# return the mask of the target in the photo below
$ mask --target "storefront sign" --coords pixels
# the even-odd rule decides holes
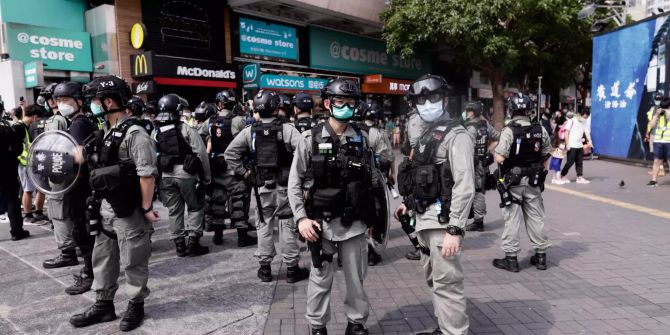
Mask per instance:
[[[141,23],[135,23],[132,27],[130,33],[130,42],[134,49],[138,49],[142,48],[146,34],[146,27]]]
[[[92,72],[92,59],[89,33],[66,30],[6,22],[6,31],[8,50],[11,58],[21,60],[25,62],[42,61],[49,70],[64,70]]]
[[[364,77],[364,83],[369,84],[378,84],[382,82],[383,78],[381,74],[377,74],[375,75],[368,75]]]
[[[240,53],[250,55],[263,56],[297,61],[298,57],[298,45],[296,33],[296,29],[292,27],[276,24],[240,17],[239,22],[239,37]]]
[[[42,62],[32,62],[24,64],[25,88],[31,88],[40,86],[44,86],[43,66]]]
[[[138,84],[133,84],[133,92],[135,92],[135,94],[153,94],[157,92],[155,82],[151,80],[147,81],[145,81],[137,83]]]
[[[386,49],[386,44],[382,41],[314,27],[310,27],[310,59],[312,68],[328,70],[364,74],[381,74],[385,76],[400,78],[415,79],[422,75],[430,72],[432,67],[430,57],[425,54],[405,59],[401,58],[399,54],[387,54]]]
[[[319,78],[310,78],[290,76],[286,76],[267,74],[261,76],[261,88],[277,89],[301,91],[319,91],[327,84],[328,80]]]
[[[243,77],[243,88],[252,90],[260,87],[260,83],[261,71],[259,63],[251,63],[244,66],[242,71]]]
[[[145,52],[141,54],[130,55],[130,59],[131,75],[134,78],[138,78],[145,77],[153,75],[153,57],[151,52]]]
[[[220,87],[228,87],[232,88],[237,87],[236,81],[237,75],[234,67],[224,63],[206,60],[156,55],[151,52],[147,52],[137,55],[131,55],[130,59],[133,78],[138,78],[152,76],[155,82],[161,84],[195,86]]]
[[[413,81],[406,80],[383,78],[380,83],[363,83],[361,89],[362,93],[375,94],[389,94],[402,95],[406,94],[410,87]]]

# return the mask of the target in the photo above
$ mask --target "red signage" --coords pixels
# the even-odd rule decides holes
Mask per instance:
[[[374,75],[370,75],[364,76],[364,83],[367,84],[381,84],[383,79],[381,74],[376,74]]]
[[[397,79],[383,78],[380,83],[368,83],[366,75],[366,81],[362,85],[362,92],[368,94],[387,94],[402,95],[406,94],[410,87],[413,81]]]

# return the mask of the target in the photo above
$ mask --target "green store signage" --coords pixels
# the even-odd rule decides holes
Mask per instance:
[[[361,74],[379,74],[395,78],[415,79],[424,74],[428,73],[433,69],[430,57],[424,54],[404,59],[398,54],[387,54],[386,49],[386,44],[382,41],[314,27],[310,27],[309,33],[310,43],[310,68]]]
[[[264,74],[261,78],[261,88],[290,90],[299,91],[320,91],[328,82],[328,80],[319,78],[310,78],[278,75]]]
[[[92,72],[92,59],[90,37],[89,33],[14,23],[7,22],[6,27],[7,44],[11,59],[16,59],[25,62],[39,61],[43,62],[46,69],[55,70],[65,70],[87,72]]]

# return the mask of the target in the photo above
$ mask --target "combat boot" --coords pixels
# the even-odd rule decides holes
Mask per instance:
[[[212,240],[215,245],[222,245],[223,243],[223,228],[225,228],[220,226],[216,226],[213,228],[214,232],[213,240]]]
[[[75,328],[84,327],[103,322],[113,321],[116,317],[113,301],[109,300],[97,300],[92,306],[82,313],[73,315],[69,321]]]
[[[176,252],[178,257],[184,257],[187,255],[186,248],[187,250],[185,238],[181,237],[179,237],[174,240],[174,241],[176,248]]]
[[[535,265],[538,270],[545,270],[547,269],[546,260],[546,253],[536,253],[535,255],[531,257],[530,261],[532,265]]]
[[[297,264],[296,266],[288,267],[287,270],[287,283],[294,283],[300,281],[309,277],[310,272],[308,269],[302,268],[300,268]]]
[[[272,280],[272,274],[271,265],[269,264],[261,264],[257,274],[258,278],[260,278],[262,282],[271,282]]]
[[[417,248],[413,251],[409,251],[411,252],[406,253],[405,257],[409,260],[420,260],[421,256],[421,251]]]
[[[349,322],[346,329],[345,334],[346,335],[368,335],[369,331],[366,329],[364,325]]]
[[[441,335],[443,334],[440,329],[439,327],[437,328],[431,332],[427,332],[417,333],[417,335]]]
[[[242,228],[238,228],[237,230],[238,236],[238,247],[245,247],[258,244],[257,243],[257,238],[252,236],[248,235],[247,229]]]
[[[493,266],[497,268],[506,270],[512,272],[519,272],[519,268],[518,261],[516,256],[506,256],[505,258],[499,259],[494,259],[493,262]]]
[[[70,295],[75,295],[82,294],[90,290],[93,282],[93,275],[82,271],[79,275],[73,275],[75,283],[71,286],[66,288],[65,292]]]
[[[127,309],[119,325],[120,330],[126,332],[133,330],[139,327],[144,317],[144,302],[134,303],[131,300],[128,304]]]
[[[317,328],[319,329],[312,328],[311,330],[311,334],[314,335],[328,335],[327,328],[325,327],[321,328]]]
[[[77,257],[75,249],[67,251],[62,251],[60,255],[52,259],[45,260],[42,264],[44,268],[49,269],[65,267],[78,265],[79,263]]]
[[[468,231],[474,231],[483,232],[484,230],[484,226],[483,219],[478,219],[480,220],[475,220],[470,224],[466,225],[465,230]]]
[[[382,259],[380,255],[377,253],[375,251],[372,247],[368,246],[368,265],[370,266],[374,266],[381,262]]]
[[[201,245],[199,242],[200,237],[194,236],[190,236],[189,239],[189,243],[187,247],[186,248],[186,253],[190,257],[192,257],[204,255],[209,253],[209,248]]]

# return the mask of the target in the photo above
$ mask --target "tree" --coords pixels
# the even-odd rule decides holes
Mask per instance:
[[[383,36],[390,51],[399,52],[404,56],[412,55],[416,49],[430,44],[447,45],[453,52],[454,60],[458,65],[480,71],[490,78],[493,92],[493,123],[498,129],[504,125],[504,87],[506,83],[522,84],[525,88],[534,83],[538,74],[543,76],[543,86],[550,88],[561,88],[573,82],[579,65],[590,59],[591,37],[589,32],[592,20],[577,20],[577,13],[583,6],[582,0],[485,0],[481,1],[463,0],[391,0],[389,6],[379,15],[383,23]]]

